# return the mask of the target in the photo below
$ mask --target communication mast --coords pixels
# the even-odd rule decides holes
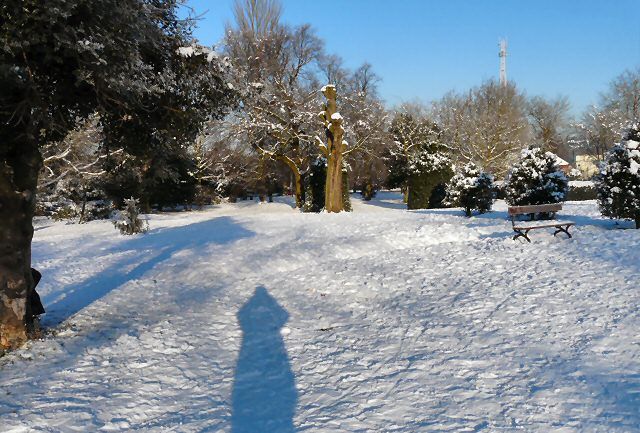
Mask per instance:
[[[507,43],[505,39],[501,39],[499,43],[500,49],[499,55],[500,61],[500,73],[499,77],[501,87],[507,87],[506,61],[507,53]]]

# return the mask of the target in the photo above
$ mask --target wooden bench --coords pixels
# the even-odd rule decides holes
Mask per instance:
[[[524,237],[529,243],[531,241],[528,236],[529,231],[537,229],[548,228],[555,228],[554,237],[559,233],[565,233],[570,239],[572,236],[569,232],[569,228],[576,224],[572,221],[564,220],[555,220],[555,214],[562,209],[562,204],[556,204],[529,205],[525,206],[512,206],[508,207],[508,213],[511,218],[513,229],[516,233],[513,237],[513,241],[520,237]],[[520,215],[529,215],[530,221],[522,221],[515,218]],[[544,214],[548,218],[540,220],[535,220],[535,216],[539,214]]]

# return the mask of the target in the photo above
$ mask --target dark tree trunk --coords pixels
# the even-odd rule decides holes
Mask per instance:
[[[86,211],[87,197],[87,193],[86,189],[83,188],[83,192],[82,201],[81,211],[79,221],[79,223],[83,223],[86,222]]]
[[[41,164],[41,158],[36,141],[33,136],[24,134],[28,137],[19,143],[3,143],[10,149],[0,155],[0,229],[0,350],[17,347],[26,341],[33,327],[33,315],[29,301],[33,287],[33,280],[31,272],[31,243],[33,235],[32,221],[35,210],[35,197],[38,175]]]
[[[635,217],[635,221],[636,229],[640,229],[640,212],[636,212]]]
[[[302,209],[304,205],[304,201],[305,197],[304,196],[303,179],[301,174],[297,170],[293,171],[295,184],[295,189],[294,193],[295,195],[296,209]]]

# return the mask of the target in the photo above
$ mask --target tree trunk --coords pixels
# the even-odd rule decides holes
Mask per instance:
[[[83,188],[82,204],[81,209],[79,221],[79,223],[85,223],[86,221],[86,213],[87,195],[87,191]]]
[[[636,212],[635,215],[635,221],[636,229],[640,229],[640,212]]]
[[[325,187],[325,208],[327,212],[341,212],[343,210],[343,193],[342,164],[343,158],[340,150],[340,146],[333,145],[327,163],[327,177]]]
[[[300,173],[297,171],[294,172],[295,194],[296,204],[296,208],[301,209],[302,209],[304,203],[303,194],[303,190],[302,179]]]
[[[33,227],[32,222],[35,210],[35,197],[38,174],[42,163],[36,140],[31,136],[19,144],[8,144],[10,150],[0,156],[0,230],[0,350],[18,347],[26,341],[32,329],[33,317],[29,301],[33,288],[33,281],[31,273],[31,243],[33,235]]]
[[[304,195],[302,177],[298,166],[291,158],[284,156],[276,156],[275,158],[285,163],[290,170],[293,177],[294,191],[293,191],[295,198],[296,208],[302,209],[304,205]],[[259,148],[257,149],[264,154],[264,152]]]
[[[323,90],[323,94],[327,99],[327,103],[323,114],[325,122],[327,140],[327,175],[325,187],[325,210],[328,212],[340,212],[344,210],[343,197],[343,181],[342,177],[343,159],[343,154],[346,149],[346,142],[342,139],[344,134],[344,130],[342,126],[342,117],[337,113],[336,102],[336,91],[334,86],[326,86]]]

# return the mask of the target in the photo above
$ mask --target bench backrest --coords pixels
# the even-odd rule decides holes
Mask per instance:
[[[519,206],[508,206],[508,213],[510,216],[526,214],[547,213],[557,212],[561,210],[563,206],[559,203],[554,204],[531,205]]]

